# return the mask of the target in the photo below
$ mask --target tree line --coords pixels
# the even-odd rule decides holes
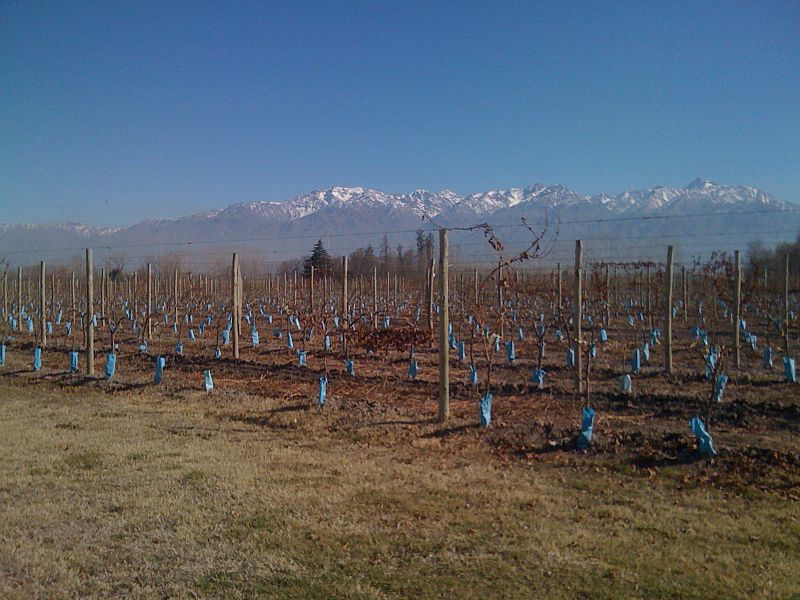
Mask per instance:
[[[384,235],[377,249],[370,244],[356,249],[348,255],[348,272],[355,276],[371,274],[374,268],[384,272],[388,271],[397,272],[424,271],[431,259],[435,257],[436,250],[434,233],[421,230],[416,231],[416,248],[409,248],[400,243],[393,247],[389,243],[388,236]],[[316,274],[341,274],[342,266],[340,261],[332,259],[320,238],[313,246],[310,254],[301,258],[282,262],[279,266],[278,273],[289,273],[298,272],[309,276],[312,265]]]

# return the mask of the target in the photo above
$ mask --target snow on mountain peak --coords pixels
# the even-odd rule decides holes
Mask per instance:
[[[691,182],[687,185],[685,189],[690,190],[696,189],[703,190],[712,188],[717,186],[713,182],[700,178],[696,178]]]
[[[449,190],[435,192],[424,189],[417,189],[410,193],[391,194],[370,188],[336,186],[311,192],[283,202],[267,201],[235,204],[217,212],[208,213],[207,217],[256,217],[278,222],[288,222],[304,218],[324,209],[344,208],[354,210],[369,210],[380,209],[423,217],[435,217],[444,213],[454,217],[482,218],[521,205],[523,209],[539,206],[554,209],[569,207],[593,206],[617,213],[646,213],[656,211],[684,212],[698,210],[717,210],[722,206],[739,209],[753,204],[785,208],[784,202],[764,192],[751,187],[721,186],[699,177],[684,188],[658,186],[641,190],[625,191],[614,197],[603,193],[592,196],[582,195],[561,185],[532,184],[524,188],[497,189],[471,194],[464,198]]]

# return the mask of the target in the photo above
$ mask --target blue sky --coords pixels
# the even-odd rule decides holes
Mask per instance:
[[[0,222],[48,222],[75,220],[97,225],[128,225],[145,218],[181,215],[244,201],[278,200],[332,185],[361,185],[393,192],[447,188],[462,193],[540,183],[559,183],[584,193],[610,192],[662,184],[681,186],[698,176],[722,183],[756,185],[789,201],[800,202],[800,5],[796,2],[365,2],[247,3],[157,2],[0,2]]]

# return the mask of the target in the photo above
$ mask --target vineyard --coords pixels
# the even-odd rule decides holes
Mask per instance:
[[[350,275],[346,257],[315,271],[246,276],[235,253],[228,274],[154,272],[152,263],[134,272],[95,270],[87,249],[85,272],[47,271],[45,263],[3,280],[3,376],[22,383],[44,382],[64,388],[98,386],[108,394],[205,390],[210,411],[222,418],[257,423],[269,428],[322,428],[354,439],[386,444],[480,445],[503,461],[569,460],[581,464],[596,463],[647,474],[674,467],[682,479],[736,489],[757,486],[796,500],[800,495],[800,406],[794,352],[798,347],[797,290],[790,289],[788,260],[781,276],[743,272],[738,254],[715,254],[706,262],[675,266],[670,247],[663,262],[611,262],[584,259],[582,244],[577,241],[574,266],[547,268],[536,265],[537,245],[508,258],[490,230],[483,232],[499,258],[488,268],[458,267],[447,260],[447,232],[440,232],[440,260],[428,259],[424,269]],[[281,407],[264,412],[252,398],[278,399]]]

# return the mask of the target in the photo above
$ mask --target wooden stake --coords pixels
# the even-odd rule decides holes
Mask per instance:
[[[309,293],[310,313],[313,314],[314,312],[315,301],[314,294],[314,279],[315,269],[313,264],[310,267]]]
[[[688,297],[687,276],[685,266],[681,266],[682,278],[682,288],[683,310],[683,322],[686,323],[688,314]]]
[[[153,287],[152,268],[152,264],[148,262],[147,265],[146,301],[146,339],[148,342],[152,337],[152,297]]]
[[[377,279],[377,267],[373,267],[373,329],[376,329],[378,326],[378,302]]]
[[[563,306],[562,301],[562,274],[561,267],[560,263],[557,263],[557,305],[559,314],[560,314]]]
[[[342,328],[346,331],[348,327],[349,318],[348,295],[348,257],[343,255],[342,260],[343,275],[342,280],[341,313],[340,318],[342,322]],[[347,349],[347,335],[345,334],[343,341],[343,351],[346,355]]]
[[[583,390],[582,369],[582,350],[581,346],[582,338],[582,266],[583,252],[581,240],[576,240],[575,247],[575,263],[574,268],[575,288],[574,292],[575,350],[575,375],[576,393],[581,394]]]
[[[17,279],[17,331],[20,332],[22,331],[22,324],[21,320],[22,310],[22,268],[18,266]]]
[[[70,286],[71,292],[71,320],[70,320],[73,330],[75,325],[77,305],[76,302],[76,277],[74,269],[71,273],[71,282]],[[72,332],[70,332],[70,337],[72,336]]]
[[[87,280],[86,287],[86,325],[85,329],[86,335],[86,363],[87,375],[94,376],[94,345],[93,308],[94,296],[93,273],[93,263],[92,248],[86,248],[86,276]]]
[[[239,315],[240,308],[239,285],[239,260],[238,253],[233,253],[231,273],[232,310],[233,349],[234,359],[240,359],[240,343],[239,336],[240,332]]]
[[[741,283],[741,273],[740,254],[739,250],[735,250],[734,258],[735,278],[734,320],[734,367],[738,370],[740,367],[741,346],[740,339]]]
[[[439,259],[440,275],[439,288],[441,304],[439,318],[439,422],[445,422],[449,417],[449,348],[448,343],[449,323],[448,254],[448,243],[447,230],[439,229],[439,242],[440,255]]]
[[[46,297],[46,286],[45,261],[40,261],[40,277],[39,281],[40,305],[40,344],[43,349],[46,345],[47,341],[47,330],[46,326],[47,322]]]
[[[665,275],[665,342],[664,365],[665,371],[669,374],[673,373],[672,331],[672,315],[673,293],[673,265],[674,247],[670,245],[667,252],[667,265]]]
[[[105,268],[101,268],[100,294],[101,296],[100,312],[101,316],[101,325],[105,324],[106,312],[106,272]]]
[[[477,307],[479,303],[479,289],[478,270],[476,267],[473,272],[474,296],[474,307]]]
[[[497,289],[498,317],[498,333],[501,339],[504,337],[504,313],[505,309],[504,302],[504,297],[502,284],[503,274],[503,268],[501,264],[497,271],[496,279]]]
[[[785,270],[784,293],[784,350],[785,356],[789,356],[789,275],[790,259],[788,251],[785,257]]]

